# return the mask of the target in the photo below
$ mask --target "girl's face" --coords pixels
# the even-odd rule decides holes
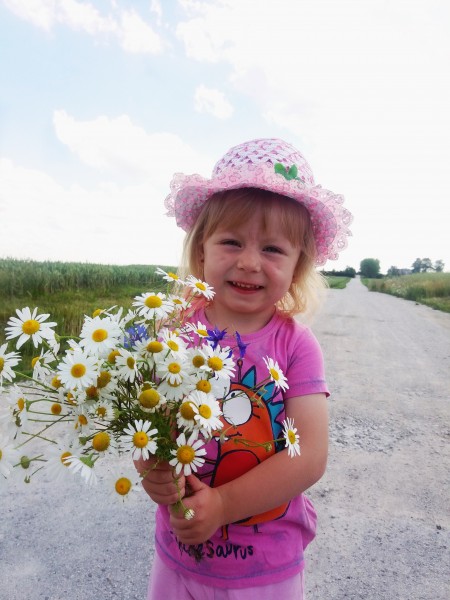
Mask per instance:
[[[261,329],[271,318],[275,309],[275,303],[283,297],[291,285],[301,249],[291,244],[275,224],[264,228],[261,216],[256,213],[253,219],[229,230],[219,226],[203,244],[201,255],[203,263],[205,281],[214,287],[216,294],[213,301],[206,311],[209,321],[221,328],[227,327],[242,333],[249,333]]]

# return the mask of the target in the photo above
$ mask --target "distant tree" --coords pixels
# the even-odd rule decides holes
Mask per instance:
[[[444,263],[440,260],[436,261],[434,267],[431,259],[427,257],[428,258],[417,258],[412,265],[412,273],[425,273],[429,271],[436,270],[442,266],[442,271],[444,267]]]
[[[434,270],[437,272],[443,272],[445,266],[444,262],[440,259],[439,259],[435,262],[434,266]]]
[[[424,258],[423,257],[422,262],[421,272],[427,272],[433,270],[433,266],[432,262],[430,258]]]
[[[371,278],[375,278],[379,276],[380,270],[380,263],[378,259],[366,258],[361,261],[360,266],[360,272],[363,277]]]
[[[387,274],[390,277],[395,277],[400,275],[400,271],[398,267],[394,266],[392,266],[388,269]]]
[[[418,258],[416,258],[412,265],[412,272],[415,273],[419,273],[421,272],[422,264],[422,259]]]

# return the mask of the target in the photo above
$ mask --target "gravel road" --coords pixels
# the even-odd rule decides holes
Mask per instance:
[[[312,326],[324,349],[330,390],[330,454],[327,474],[309,493],[319,514],[319,535],[309,548],[306,580],[308,600],[378,599],[395,600],[448,600],[450,596],[450,315],[386,295],[370,292],[355,278],[345,290],[329,290],[324,308]],[[0,497],[0,600],[143,600],[153,551],[153,505],[143,494],[133,506],[123,507],[105,502],[100,489],[84,492],[77,484],[58,488],[37,480],[28,486],[15,484]]]

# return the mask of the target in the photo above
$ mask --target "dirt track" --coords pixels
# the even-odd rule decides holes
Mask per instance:
[[[356,279],[343,291],[330,290],[325,307],[313,327],[322,344],[327,362],[327,375],[332,394],[330,401],[331,427],[330,459],[327,474],[310,493],[319,514],[319,535],[309,549],[306,580],[309,600],[375,599],[446,600],[450,597],[450,419],[450,316],[410,302],[367,291]],[[100,489],[81,494],[78,485],[56,489],[35,482],[24,488],[17,485],[1,497],[0,536],[0,599],[11,600],[143,600],[152,552],[153,505],[142,495],[133,507],[104,507]]]

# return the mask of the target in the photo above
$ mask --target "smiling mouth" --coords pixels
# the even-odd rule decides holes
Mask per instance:
[[[249,284],[235,281],[230,281],[229,283],[234,287],[235,287],[242,290],[253,291],[263,289],[263,286],[253,284]]]

